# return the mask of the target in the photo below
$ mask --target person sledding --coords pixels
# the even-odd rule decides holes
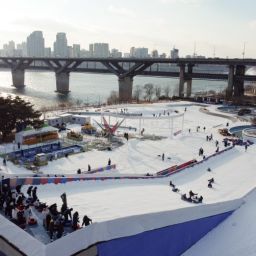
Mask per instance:
[[[202,203],[203,199],[203,197],[201,196],[199,197],[195,196],[192,200],[193,203]]]
[[[191,199],[195,196],[199,194],[195,193],[191,190],[189,192],[189,198]]]
[[[171,182],[173,181],[170,181],[169,186],[174,187],[176,186]]]
[[[212,188],[212,186],[213,188],[212,183],[214,183],[214,178],[212,178],[208,180],[208,188]]]

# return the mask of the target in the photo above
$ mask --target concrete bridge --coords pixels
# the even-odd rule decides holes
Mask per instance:
[[[43,70],[55,72],[56,78],[56,91],[62,93],[69,93],[69,78],[70,72],[108,73],[116,74],[119,84],[119,96],[120,102],[129,102],[132,98],[132,94],[133,78],[138,75],[166,77],[175,77],[179,78],[179,95],[181,98],[186,96],[190,98],[192,89],[192,79],[227,80],[227,96],[230,98],[243,96],[244,92],[244,81],[256,81],[256,76],[245,74],[246,69],[256,65],[256,59],[232,59],[210,58],[181,58],[177,59],[149,58],[144,59],[128,58],[48,58],[26,57],[0,57],[0,69],[11,69],[13,85],[17,88],[24,87],[25,70]]]

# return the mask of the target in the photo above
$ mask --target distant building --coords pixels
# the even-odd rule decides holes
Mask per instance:
[[[111,50],[111,52],[110,56],[114,58],[121,58],[122,56],[122,52],[120,52],[117,48],[116,50],[115,48]]]
[[[50,47],[46,47],[45,50],[44,58],[45,57],[51,57],[51,48]]]
[[[89,57],[93,57],[89,54],[91,53],[87,50],[83,49],[80,51],[80,57],[85,57],[83,58]]]
[[[71,58],[75,57],[73,55],[73,47],[71,46],[66,47],[68,48],[68,53],[67,57]]]
[[[44,53],[45,47],[44,48],[45,42],[43,36],[43,35],[42,31],[33,31],[27,38],[27,55],[30,57],[44,57]]]
[[[8,44],[4,44],[3,46],[2,55],[6,57],[14,57],[15,55],[15,42],[13,41],[9,41]]]
[[[110,56],[109,49],[109,44],[105,43],[94,43],[93,45],[93,49],[92,48],[91,44],[90,47],[89,51],[93,50],[93,55],[93,57],[108,57]]]
[[[158,57],[162,58],[166,58],[167,57],[166,53],[163,53]]]
[[[67,41],[66,34],[62,32],[58,33],[57,33],[56,37],[56,41],[54,43],[54,47],[53,45],[54,50],[53,52],[55,57],[62,57],[64,58],[69,56],[68,45]]]
[[[138,58],[147,58],[149,57],[148,48],[144,48],[144,47],[139,48],[131,47],[130,50],[130,57],[133,58],[131,57]]]
[[[129,58],[130,57],[135,57],[135,50],[136,48],[135,47],[131,47],[130,50]]]
[[[151,56],[153,58],[159,58],[159,54],[157,50],[156,49],[152,51]]]
[[[23,43],[17,44],[16,53],[17,54],[21,53],[21,54],[22,57],[26,57],[27,55],[27,46],[26,42],[21,42]]]
[[[73,57],[75,58],[79,58],[80,56],[80,44],[73,44]]]
[[[124,53],[123,56],[125,58],[127,58],[131,57],[130,54],[131,53]]]
[[[93,44],[89,44],[89,57],[93,57],[94,55],[94,45]]]
[[[173,48],[170,53],[170,58],[173,59],[179,58],[179,49],[175,48]]]

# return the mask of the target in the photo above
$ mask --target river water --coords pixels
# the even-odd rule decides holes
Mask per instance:
[[[62,95],[55,92],[56,88],[55,75],[53,72],[33,72],[27,71],[25,74],[25,82],[26,86],[23,90],[18,90],[12,86],[12,79],[10,71],[0,71],[0,94],[5,96],[9,94],[14,96],[18,95],[33,103],[37,107],[58,105],[59,103],[68,102],[76,103],[76,102],[93,104],[96,103],[104,103],[112,90],[118,91],[118,80],[116,76],[108,74],[70,73],[70,93],[67,95]],[[168,85],[171,87],[171,91],[170,95],[177,95],[178,90],[178,79],[176,78],[149,77],[135,76],[133,86],[140,85],[142,88],[145,83],[150,83],[161,86],[163,88]],[[214,90],[218,92],[223,90],[227,85],[225,81],[192,80],[192,94],[199,91],[205,91]]]

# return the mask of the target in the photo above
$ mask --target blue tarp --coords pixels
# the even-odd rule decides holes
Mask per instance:
[[[233,212],[229,212],[221,214],[187,222],[166,227],[150,231],[144,232],[140,234],[132,236],[121,238],[100,243],[97,245],[98,251],[98,256],[129,256],[133,255],[146,256],[176,256],[180,255],[184,252],[199,240],[212,229],[229,216]]]

